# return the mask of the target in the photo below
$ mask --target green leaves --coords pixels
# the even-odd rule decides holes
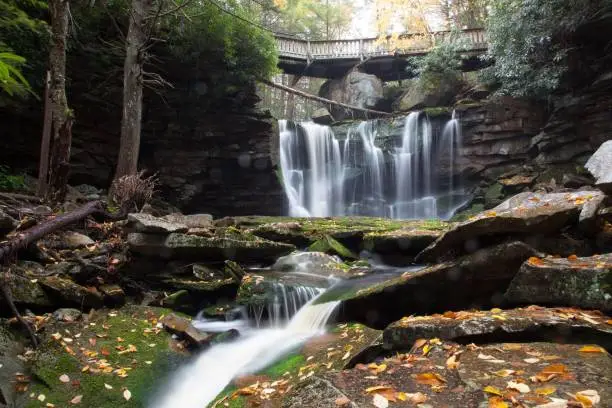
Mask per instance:
[[[25,58],[9,52],[0,52],[0,90],[7,93],[10,96],[23,96],[31,91],[30,87],[26,79],[24,78],[19,69],[25,62]]]

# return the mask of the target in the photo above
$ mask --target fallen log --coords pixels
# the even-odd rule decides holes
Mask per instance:
[[[0,262],[8,264],[11,259],[15,257],[19,250],[23,249],[45,236],[61,229],[71,224],[82,220],[89,216],[97,216],[106,219],[120,219],[124,217],[124,214],[112,215],[105,211],[105,207],[102,201],[92,201],[73,211],[53,217],[17,234],[5,242],[0,243]],[[12,294],[9,286],[10,272],[6,272],[4,277],[0,278],[0,290],[6,302],[17,319],[25,328],[31,338],[34,347],[38,346],[38,340],[34,332],[28,323],[20,314],[13,301]]]
[[[284,85],[275,83],[271,81],[263,79],[260,79],[260,83],[261,82],[269,86],[275,87],[277,88],[293,94],[298,95],[306,99],[310,99],[324,104],[331,105],[339,106],[345,109],[355,111],[362,112],[368,115],[372,115],[373,117],[382,116],[392,116],[392,114],[388,112],[384,112],[365,108],[358,107],[316,96]]]

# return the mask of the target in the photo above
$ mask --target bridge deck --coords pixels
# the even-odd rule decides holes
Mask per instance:
[[[363,71],[375,74],[385,80],[403,79],[412,76],[410,72],[406,72],[407,61],[405,57],[425,55],[431,49],[432,45],[438,43],[451,34],[447,31],[434,33],[430,36],[419,34],[405,34],[396,39],[381,39],[374,38],[347,40],[311,41],[276,35],[276,40],[279,52],[279,67],[289,74],[328,78],[342,77],[352,67],[361,61]],[[476,57],[488,49],[484,29],[470,29],[461,31],[460,36],[465,39],[469,47],[464,51],[469,57]],[[468,61],[466,69],[470,69],[476,61],[472,58],[472,63]],[[398,43],[403,44],[401,49],[396,47]]]

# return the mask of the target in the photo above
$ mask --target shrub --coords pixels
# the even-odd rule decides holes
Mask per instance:
[[[155,175],[150,177],[144,177],[144,170],[136,174],[124,176],[114,182],[111,188],[113,201],[117,204],[122,212],[128,212],[139,211],[143,208],[145,204],[151,200],[157,184],[157,179]]]
[[[0,164],[0,190],[10,191],[21,190],[26,188],[25,179],[23,175],[17,175],[11,174],[10,169],[6,166]]]

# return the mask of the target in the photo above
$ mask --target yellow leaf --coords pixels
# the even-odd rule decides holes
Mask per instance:
[[[535,389],[536,394],[545,396],[553,394],[555,391],[556,393],[556,388],[554,387],[544,387]]]
[[[486,386],[483,390],[484,392],[495,395],[499,396],[503,396],[503,393],[498,388],[491,386]]]
[[[367,388],[366,388],[365,392],[368,393],[375,393],[375,392],[391,390],[394,388],[389,386],[385,386],[379,385],[381,386],[375,386]]]
[[[414,350],[418,349],[422,347],[426,344],[428,340],[426,339],[417,339],[414,344],[413,347]]]
[[[591,345],[587,345],[589,346],[585,346],[578,350],[581,352],[588,353],[605,353],[606,351],[602,347]]]
[[[585,407],[591,407],[594,405],[598,404],[601,400],[600,396],[596,390],[585,390],[576,393],[575,396],[576,400],[580,402]]]
[[[570,261],[576,261],[578,259],[577,255],[573,254],[569,256],[566,258]]]
[[[423,347],[423,352],[422,350],[423,355],[427,355],[431,350],[432,346],[428,344]]]
[[[498,320],[502,320],[503,321],[507,320],[507,318],[501,315],[492,315],[492,317]]]
[[[428,385],[437,386],[443,385],[446,381],[442,376],[436,373],[422,373],[415,376],[417,383],[422,384]]]
[[[493,313],[501,313],[502,311],[502,309],[498,308],[494,308],[490,310]]]
[[[123,396],[126,401],[128,401],[130,400],[132,395],[131,396],[131,392],[127,389],[125,389],[123,393]]]
[[[493,397],[488,400],[488,407],[491,408],[509,408],[509,405],[505,402],[504,402],[502,398],[501,398],[497,396]]]
[[[493,372],[494,375],[501,377],[507,377],[515,373],[515,370],[505,369]]]
[[[530,257],[527,262],[533,265],[540,266],[544,264],[543,260],[541,258],[535,257]]]

